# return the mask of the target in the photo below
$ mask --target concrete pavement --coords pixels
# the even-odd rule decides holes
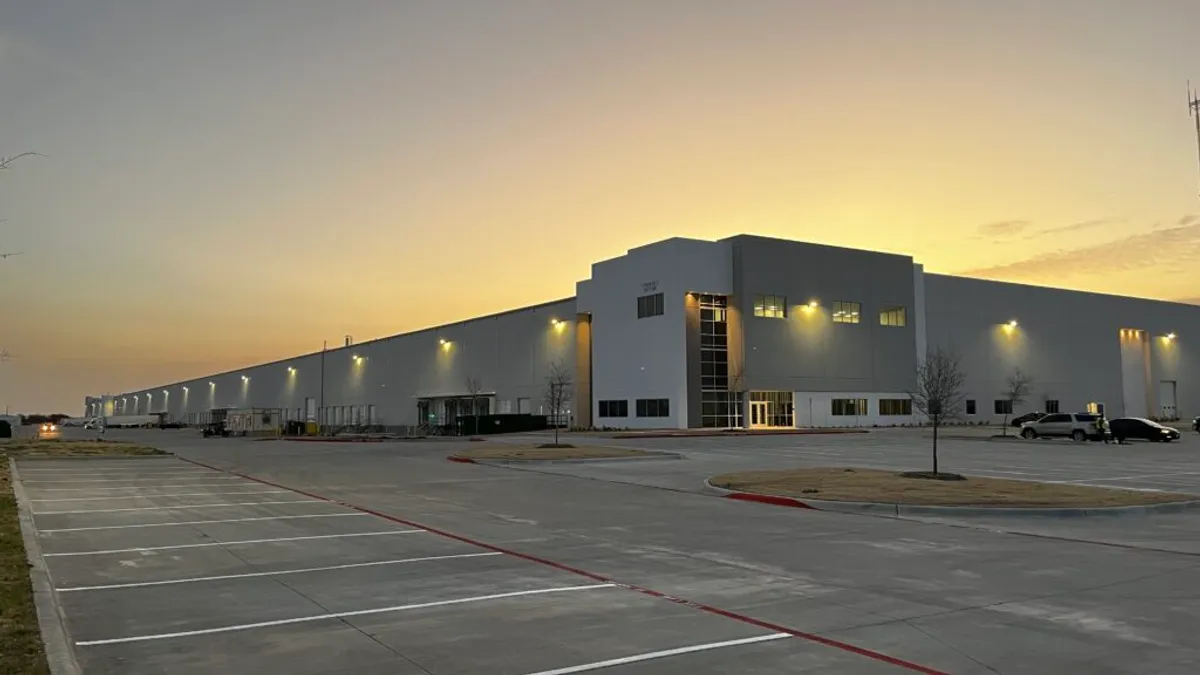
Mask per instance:
[[[1193,673],[1200,662],[1193,629],[1200,624],[1200,603],[1185,591],[1200,582],[1199,552],[1095,543],[1105,532],[1087,532],[1077,540],[1048,533],[1013,534],[988,528],[812,512],[740,503],[640,484],[633,468],[605,465],[631,481],[448,463],[453,444],[375,444],[263,443],[154,432],[135,432],[180,456],[277,483],[272,486],[172,460],[145,460],[147,468],[86,483],[33,482],[33,461],[20,464],[29,499],[80,499],[76,502],[33,502],[43,547],[86,673],[193,672],[343,672],[520,673],[605,671],[617,673],[776,672],[899,673]],[[661,463],[678,471],[707,460],[688,449],[689,459]],[[290,488],[399,518],[401,522],[294,492]],[[413,563],[405,559],[471,555]],[[641,461],[635,472],[661,471]]]

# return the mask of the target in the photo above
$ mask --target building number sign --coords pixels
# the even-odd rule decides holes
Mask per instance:
[[[643,293],[654,293],[657,289],[658,285],[658,281],[656,279],[655,281],[645,282],[642,285],[642,289]]]

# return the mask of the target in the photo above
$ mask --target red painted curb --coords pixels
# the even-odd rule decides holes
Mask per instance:
[[[779,506],[815,510],[819,510],[814,507],[806,503],[796,499],[788,497],[750,493],[733,492],[724,495],[725,498],[735,500],[761,503]]]
[[[476,462],[474,459],[461,457],[451,455],[447,457],[447,460],[453,462],[475,464]]]
[[[672,596],[637,585],[620,582],[605,576],[534,555],[508,549],[364,507],[294,488],[239,472],[221,468],[179,456],[183,461],[269,486],[291,491],[314,499],[338,505],[399,524],[419,529],[476,547],[546,566],[652,597],[775,632],[782,633],[926,675],[951,675],[950,673],[831,638],[791,628],[701,603]]]

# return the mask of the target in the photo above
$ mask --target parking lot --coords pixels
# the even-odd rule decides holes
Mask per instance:
[[[19,466],[25,496],[34,509],[41,547],[85,673],[258,673],[568,673],[621,664],[630,672],[693,672],[698,666],[693,654],[706,653],[701,664],[737,664],[749,652],[766,667],[843,669],[862,658],[834,649],[813,650],[779,642],[793,636],[671,602],[326,502],[173,459],[130,461],[30,461]],[[636,663],[669,658],[671,662],[640,671]],[[740,657],[710,654],[718,650],[739,651]],[[854,672],[887,672],[858,664]]]
[[[677,438],[620,438],[599,435],[579,442],[685,453],[689,462],[666,464],[560,465],[543,470],[621,480],[676,489],[693,489],[708,476],[732,471],[809,466],[844,466],[902,470],[927,469],[932,461],[932,434],[926,429],[875,429],[866,434],[822,435],[789,435]],[[1182,439],[1171,443],[1130,442],[1121,445],[1063,440],[988,439],[994,429],[946,428],[938,445],[941,470],[986,477],[1090,485],[1115,488],[1200,493],[1200,434],[1181,426]],[[511,438],[510,442],[528,442],[528,438]]]
[[[188,459],[21,461],[19,493],[34,515],[39,544],[63,613],[68,636],[84,673],[475,673],[500,674],[766,672],[899,673],[1194,673],[1200,654],[1194,642],[1200,602],[1183,590],[1200,584],[1196,519],[1174,517],[1081,525],[1075,540],[736,503],[684,491],[654,489],[656,484],[693,479],[717,467],[756,468],[768,463],[907,464],[925,456],[917,441],[883,433],[845,437],[765,437],[640,441],[639,446],[682,449],[689,459],[546,467],[535,472],[445,462],[456,443],[326,444],[209,439],[190,434],[130,431],[117,434],[157,445]],[[943,449],[949,469],[1002,452],[1010,470],[1059,471],[1058,458],[1082,472],[1088,449],[1114,464],[1122,460],[1115,447],[1054,445],[1061,456],[1030,454],[1042,448],[980,441],[948,441]],[[1173,528],[1179,546],[1101,543],[1108,536],[1149,536]],[[1092,462],[1086,475],[1062,473],[1062,480],[1090,480],[1112,467]],[[1152,453],[1156,474],[1181,459]],[[1179,445],[1148,451],[1182,454]]]

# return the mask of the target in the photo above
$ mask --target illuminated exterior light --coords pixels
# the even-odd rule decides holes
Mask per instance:
[[[1165,336],[1167,340],[1173,340],[1176,338],[1176,334],[1173,332],[1171,332],[1166,334],[1166,336]]]
[[[251,378],[247,377],[249,376],[243,375],[241,376],[243,381],[247,381]]]
[[[165,389],[163,391],[164,396],[165,395],[169,395],[169,390]]]
[[[296,372],[296,368],[294,367],[290,367],[290,365],[287,369],[290,374],[295,374]]]
[[[1017,320],[1013,319],[1014,320],[1010,320],[1007,324],[1009,328],[1014,328],[1018,327],[1018,323]]]

